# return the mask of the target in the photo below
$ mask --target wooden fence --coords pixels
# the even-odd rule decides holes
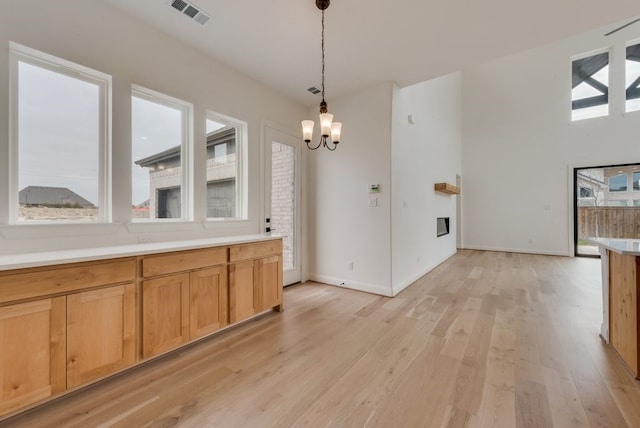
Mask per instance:
[[[578,207],[578,236],[583,237],[587,236],[594,237],[623,238],[632,239],[640,239],[640,207]]]

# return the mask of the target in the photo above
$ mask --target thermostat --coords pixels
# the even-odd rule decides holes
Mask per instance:
[[[370,184],[369,187],[369,193],[379,193],[380,191],[380,185],[378,184]]]

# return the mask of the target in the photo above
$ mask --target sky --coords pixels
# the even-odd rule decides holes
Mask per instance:
[[[99,125],[99,87],[95,84],[87,82],[22,62],[19,67],[19,189],[32,186],[66,187],[94,204],[98,205]],[[136,165],[135,161],[181,144],[182,132],[182,111],[178,108],[132,96],[132,204],[139,204],[149,199],[149,170]],[[222,128],[223,124],[207,119],[207,133]]]
[[[38,67],[20,62],[19,69],[19,190],[29,185],[38,186],[66,187],[95,204],[98,202],[98,131],[99,87],[95,85]]]

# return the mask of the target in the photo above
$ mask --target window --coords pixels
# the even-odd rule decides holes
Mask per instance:
[[[606,52],[584,58],[574,60],[572,63],[572,121],[608,115],[609,111],[608,105],[609,101],[609,54]]]
[[[640,171],[634,171],[632,174],[632,187],[634,191],[640,191]]]
[[[626,111],[628,112],[640,110],[640,43],[627,47],[626,52]]]
[[[594,197],[594,193],[592,189],[584,187],[580,187],[579,192],[579,197],[582,198],[590,198]]]
[[[609,192],[622,192],[627,191],[627,174],[620,174],[608,178],[609,184]]]
[[[606,205],[610,207],[626,207],[627,205],[627,200],[610,200],[606,202]]]
[[[640,200],[635,200],[631,201],[634,203],[631,205],[636,206],[640,206]]]
[[[12,143],[11,148],[11,163],[14,167],[11,177],[11,223],[47,222],[106,222],[110,220],[109,154],[110,136],[110,105],[111,77],[107,75],[53,56],[10,42],[12,83],[12,113],[14,120],[11,126]]]
[[[207,116],[206,126],[207,138],[207,154],[206,167],[207,189],[207,219],[231,219],[244,218],[243,209],[245,205],[244,197],[246,193],[243,189],[243,168],[242,155],[245,144],[246,123],[211,112]]]
[[[189,183],[190,163],[183,160],[189,159],[192,109],[190,104],[150,90],[134,86],[132,98],[132,221],[157,221],[169,219],[179,219],[186,220],[190,218],[190,201],[186,184]]]

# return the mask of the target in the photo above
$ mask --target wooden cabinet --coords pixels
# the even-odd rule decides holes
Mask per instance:
[[[134,283],[73,294],[67,297],[67,387],[71,388],[105,376],[133,364],[136,360],[135,326],[136,318],[136,291]]]
[[[253,260],[238,262],[229,265],[229,302],[230,322],[233,323],[246,319],[257,313],[258,307],[258,285],[256,267]]]
[[[220,329],[228,324],[228,318],[227,267],[224,265],[192,272],[190,275],[190,339],[195,339],[204,336]]]
[[[233,322],[241,321],[270,308],[280,309],[282,304],[282,243],[280,239],[266,241],[87,262],[0,271],[0,416],[135,365],[140,358],[149,358],[175,349],[188,342],[213,333]]]
[[[144,279],[142,287],[142,313],[143,357],[147,358],[165,352],[191,340],[207,335],[220,329],[228,324],[227,247],[223,247],[156,255],[145,257],[142,262],[143,276],[154,278]]]
[[[159,354],[189,341],[189,281],[190,277],[188,273],[182,273],[154,279],[145,280],[142,285],[142,335],[143,339],[142,350],[144,358]]]
[[[241,321],[270,308],[282,309],[282,241],[269,241],[264,243],[254,244],[247,244],[231,247],[230,252],[229,279],[230,323]]]
[[[66,386],[65,367],[65,354],[66,350],[65,337],[65,297],[56,297],[0,307],[0,414],[4,414],[49,397],[65,390]]]

